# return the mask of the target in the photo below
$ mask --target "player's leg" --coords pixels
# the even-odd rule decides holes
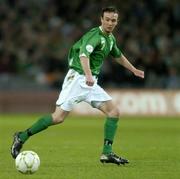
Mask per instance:
[[[119,116],[119,110],[114,105],[112,102],[112,100],[109,101],[101,103],[103,104],[98,108],[98,109],[102,111],[106,116],[106,120],[104,126],[104,141],[103,154],[107,154],[112,152],[112,146],[116,132],[118,124]]]
[[[49,115],[41,117],[41,118],[36,121],[38,122],[36,122],[29,128],[19,134],[19,137],[23,143],[26,142],[27,139],[31,136],[44,130],[48,128],[49,126],[58,124],[63,122],[65,118],[69,113],[69,111],[65,111],[60,108],[61,107],[56,107],[55,112]]]
[[[58,106],[62,106],[60,107],[56,107],[56,108],[55,112],[47,116],[44,116],[41,118],[29,128],[22,132],[19,132],[15,133],[14,138],[14,140],[11,149],[11,153],[14,158],[17,156],[21,149],[23,144],[26,142],[29,137],[39,132],[44,130],[50,126],[56,124],[63,122],[65,118],[69,113],[69,111],[71,111],[73,107],[74,103],[71,102],[71,100],[74,95],[74,94],[78,93],[79,89],[76,90],[77,87],[78,73],[72,70],[69,70],[65,78],[63,83],[61,92],[58,99],[57,98],[56,105]]]
[[[105,102],[101,104],[98,108],[100,110],[107,116],[106,119],[104,126],[104,144],[102,154],[100,158],[101,163],[102,162],[119,164],[123,164],[128,163],[128,160],[118,156],[112,152],[112,146],[114,139],[114,138],[116,134],[118,123],[120,113],[117,107],[113,104],[111,100],[106,102]]]
[[[50,126],[53,125],[58,124],[63,122],[66,117],[69,113],[69,111],[66,111],[60,108],[61,107],[56,107],[56,108],[55,112],[49,115],[45,116],[44,116],[39,119],[29,128],[24,131],[15,133],[14,136],[14,140],[11,149],[11,154],[15,159],[17,155],[18,155],[23,145],[28,139],[29,137],[46,129]]]

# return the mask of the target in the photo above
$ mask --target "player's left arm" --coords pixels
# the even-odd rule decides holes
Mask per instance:
[[[120,58],[115,58],[118,63],[124,67],[129,70],[136,76],[141,77],[139,78],[144,78],[144,71],[138,69],[133,66],[126,57],[125,57],[122,53]]]
[[[110,53],[116,60],[119,64],[123,66],[129,70],[136,76],[141,77],[139,78],[144,78],[144,71],[138,69],[134,67],[126,57],[125,57],[117,46],[115,37],[114,39],[114,43],[112,49]]]

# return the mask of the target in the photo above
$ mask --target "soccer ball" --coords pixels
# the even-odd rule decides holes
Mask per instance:
[[[40,165],[40,161],[39,157],[36,152],[30,151],[24,151],[20,153],[18,153],[20,154],[16,157],[15,162],[16,169],[20,172],[24,174],[31,174],[35,173],[38,169]]]

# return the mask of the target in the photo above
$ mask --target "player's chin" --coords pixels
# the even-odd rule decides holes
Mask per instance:
[[[113,30],[107,29],[106,28],[106,33],[111,33],[112,31]]]
[[[114,28],[110,27],[108,29],[107,27],[107,32],[110,33],[112,32]]]

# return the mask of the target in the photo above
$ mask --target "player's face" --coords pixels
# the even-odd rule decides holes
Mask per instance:
[[[101,22],[103,31],[107,33],[111,33],[114,29],[117,24],[118,20],[118,14],[113,12],[104,12],[103,18],[102,16],[101,18]]]

